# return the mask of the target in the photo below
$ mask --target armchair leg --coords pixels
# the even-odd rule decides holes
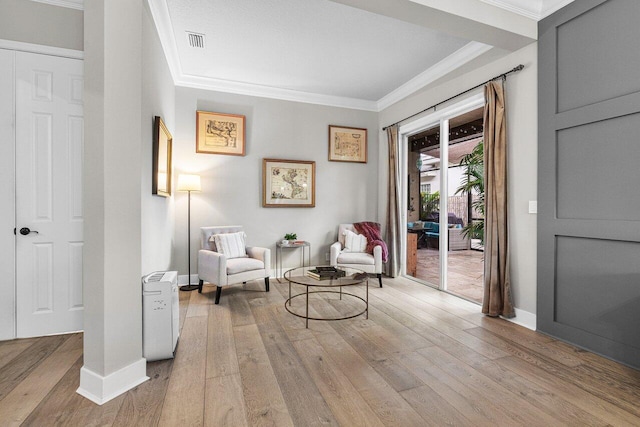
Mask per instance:
[[[382,274],[378,273],[377,276],[379,281],[379,285],[382,289]]]
[[[199,279],[198,290],[199,293],[202,293],[203,283],[203,279]]]
[[[221,295],[222,287],[218,286],[217,285],[216,292],[215,303],[216,305],[219,304],[220,297]]]
[[[265,282],[266,292],[269,292],[270,288],[269,290],[269,277],[265,277]]]

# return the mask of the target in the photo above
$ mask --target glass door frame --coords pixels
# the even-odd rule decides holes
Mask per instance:
[[[485,106],[484,93],[479,93],[454,104],[433,112],[411,122],[400,126],[398,132],[399,148],[399,166],[402,190],[400,194],[407,194],[409,184],[407,178],[409,170],[408,158],[409,148],[409,137],[419,132],[439,126],[441,139],[440,146],[441,165],[440,170],[440,212],[446,212],[439,215],[439,226],[441,231],[448,229],[448,193],[448,168],[442,165],[448,165],[449,137],[449,120],[455,117]],[[406,266],[408,219],[407,214],[409,206],[406,197],[401,197],[401,232],[400,247],[402,264],[401,271],[401,276],[417,279],[407,275]],[[447,290],[447,280],[448,250],[439,250],[440,281],[437,285],[440,290]],[[448,248],[448,232],[440,232],[439,237],[439,248]]]

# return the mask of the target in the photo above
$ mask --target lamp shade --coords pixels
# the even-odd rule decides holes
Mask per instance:
[[[178,177],[177,191],[201,191],[200,176],[191,174],[179,174]]]

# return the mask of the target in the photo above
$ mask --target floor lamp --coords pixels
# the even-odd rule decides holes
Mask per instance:
[[[200,175],[184,174],[179,174],[178,178],[177,191],[184,191],[188,192],[188,244],[187,248],[188,258],[188,270],[187,285],[179,287],[181,291],[191,291],[199,288],[198,284],[191,284],[190,253],[191,249],[190,240],[190,199],[192,191],[201,191],[200,179]]]

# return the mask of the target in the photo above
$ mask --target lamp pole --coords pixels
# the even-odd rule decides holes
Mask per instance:
[[[200,287],[196,284],[191,284],[191,272],[190,253],[191,249],[190,238],[190,209],[191,191],[200,191],[200,177],[196,175],[179,175],[178,180],[178,191],[186,191],[188,194],[188,242],[187,246],[188,262],[188,269],[187,284],[180,287],[180,291],[192,291]]]

